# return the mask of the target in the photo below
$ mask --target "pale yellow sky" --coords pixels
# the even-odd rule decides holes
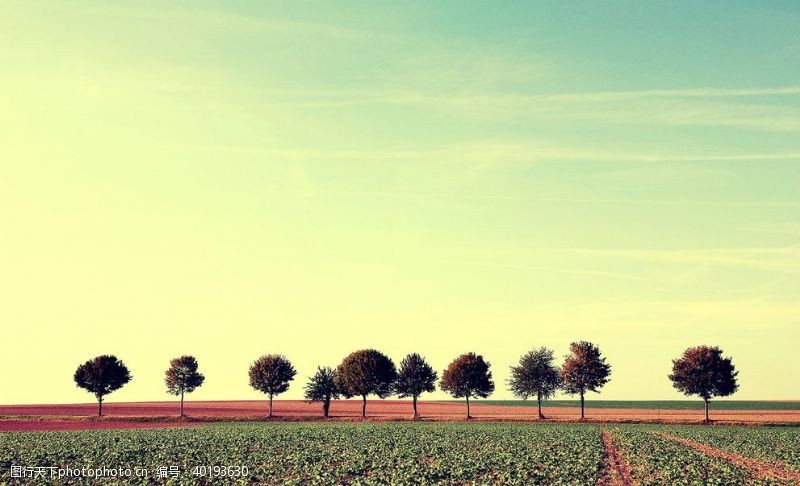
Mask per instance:
[[[374,5],[196,3],[166,8],[150,2],[7,2],[0,4],[0,321],[4,351],[0,355],[0,403],[92,401],[71,382],[76,365],[97,354],[114,353],[129,365],[135,379],[108,400],[168,400],[162,377],[171,357],[193,353],[208,379],[191,399],[255,399],[261,396],[248,387],[247,368],[262,353],[284,353],[297,365],[298,380],[282,398],[300,398],[305,381],[319,365],[335,366],[348,352],[365,347],[379,348],[398,362],[407,352],[421,352],[440,371],[462,351],[483,353],[493,366],[498,398],[511,398],[505,387],[509,366],[531,347],[549,346],[562,358],[572,340],[594,340],[612,364],[612,379],[598,399],[679,399],[666,378],[672,359],[693,344],[720,345],[741,372],[738,399],[797,399],[795,354],[800,334],[800,96],[796,6],[727,6],[724,12],[689,2],[668,8],[545,4],[499,7],[491,3]]]

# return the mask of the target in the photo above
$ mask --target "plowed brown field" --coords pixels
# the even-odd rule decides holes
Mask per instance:
[[[96,418],[97,405],[92,403],[55,405],[0,405],[0,430],[29,430],[87,428],[114,428],[181,425],[206,421],[239,420],[261,420],[267,413],[267,401],[198,401],[185,403],[188,421],[177,421],[178,403],[168,402],[105,403],[103,418]],[[586,421],[593,422],[696,423],[702,421],[701,411],[687,410],[586,408]],[[800,410],[760,410],[756,411],[738,410],[712,411],[712,419],[717,423],[800,423]],[[471,409],[475,421],[518,421],[535,419],[535,408],[520,406],[483,405],[474,402]],[[367,407],[368,420],[385,421],[411,419],[411,405],[409,401],[391,400],[369,400]],[[321,406],[300,401],[274,401],[275,420],[321,420]],[[466,406],[457,402],[433,402],[419,402],[418,407],[423,420],[444,421],[464,420]],[[360,419],[361,405],[360,400],[342,400],[331,403],[331,416],[333,420],[351,421]],[[580,409],[568,407],[545,407],[544,412],[549,421],[577,421]]]

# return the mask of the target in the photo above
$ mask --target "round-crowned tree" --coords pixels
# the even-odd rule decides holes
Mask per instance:
[[[493,391],[495,386],[490,369],[490,364],[480,355],[471,352],[460,355],[452,362],[443,373],[440,383],[440,388],[455,398],[466,398],[467,419],[471,418],[469,401],[471,397],[487,398]]]
[[[74,380],[77,386],[86,390],[95,395],[98,402],[98,416],[102,416],[102,405],[105,396],[110,393],[119,389],[129,382],[132,378],[128,369],[123,362],[113,355],[101,355],[87,361],[78,367],[74,374]]]
[[[721,348],[714,346],[699,346],[686,349],[680,358],[673,360],[673,372],[668,376],[674,387],[686,395],[698,395],[703,399],[705,411],[705,421],[709,423],[709,400],[713,397],[722,397],[731,395],[738,390],[737,376],[738,374],[730,358],[723,357]]]
[[[416,353],[408,354],[401,362],[398,371],[398,375],[395,385],[395,390],[400,398],[411,397],[413,406],[413,418],[418,420],[417,400],[422,393],[435,391],[435,383],[438,375],[422,356]]]
[[[310,403],[322,403],[323,415],[326,419],[329,415],[331,399],[339,399],[339,390],[337,384],[336,371],[329,367],[318,367],[317,371],[309,380],[305,388],[304,398]]]
[[[256,390],[268,395],[269,403],[269,408],[268,417],[273,417],[273,397],[282,393],[288,390],[290,382],[295,378],[296,372],[290,361],[285,356],[276,354],[265,355],[257,359],[251,366],[249,370],[249,378],[250,386]]]
[[[348,398],[355,396],[362,396],[362,418],[366,418],[366,399],[368,395],[374,394],[383,399],[391,395],[393,391],[393,385],[397,376],[395,365],[389,357],[374,349],[367,349],[354,352],[347,356],[338,367],[336,372],[337,384],[342,395]]]
[[[585,418],[584,409],[585,393],[589,391],[596,392],[609,381],[611,367],[602,356],[598,347],[590,342],[583,341],[570,344],[571,353],[567,356],[561,371],[561,375],[564,391],[570,394],[580,394],[581,419]]]
[[[180,396],[180,416],[184,417],[184,394],[192,392],[203,384],[205,379],[204,375],[198,371],[198,363],[195,357],[191,356],[181,356],[170,361],[170,367],[166,370],[165,377],[165,382],[168,393],[176,396]]]
[[[554,354],[552,350],[543,347],[530,351],[521,357],[518,366],[511,366],[511,377],[508,381],[510,391],[516,396],[524,400],[531,396],[537,397],[538,419],[545,419],[542,411],[542,401],[552,396],[558,389],[561,382],[559,369],[554,363]]]

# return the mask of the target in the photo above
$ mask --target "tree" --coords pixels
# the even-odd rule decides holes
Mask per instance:
[[[467,419],[471,419],[469,397],[487,398],[493,391],[495,386],[493,381],[489,363],[480,355],[471,352],[458,356],[443,373],[440,383],[440,388],[444,391],[449,393],[455,398],[466,398],[467,412]]]
[[[395,366],[391,359],[375,349],[366,349],[353,352],[344,359],[337,369],[337,384],[342,394],[347,398],[358,396],[362,396],[362,418],[366,418],[366,396],[374,394],[383,399],[391,395],[393,391],[392,387],[397,375]]]
[[[256,390],[268,395],[269,399],[269,410],[268,417],[271,418],[273,414],[273,397],[284,392],[289,389],[289,384],[297,373],[291,363],[285,356],[274,354],[272,355],[265,355],[257,359],[250,367],[249,374],[250,386]]]
[[[673,361],[673,372],[668,376],[675,388],[687,395],[698,395],[704,400],[705,416],[705,421],[709,423],[709,400],[713,397],[722,397],[730,395],[738,391],[737,374],[731,358],[722,357],[722,351],[719,347],[699,346],[686,349],[681,357]]]
[[[518,366],[511,366],[511,377],[508,382],[510,391],[516,396],[525,400],[531,396],[535,396],[537,400],[539,420],[545,418],[542,412],[542,400],[551,397],[561,385],[560,369],[553,364],[554,354],[552,350],[542,347],[531,351],[521,356]]]
[[[198,372],[198,363],[195,357],[191,356],[181,356],[170,361],[170,367],[166,370],[165,377],[165,382],[168,393],[176,396],[180,396],[180,416],[184,417],[184,394],[192,392],[203,384],[205,379],[204,375]]]
[[[417,399],[422,393],[435,391],[435,383],[437,378],[437,374],[421,355],[413,353],[408,355],[401,361],[398,372],[398,376],[395,385],[395,390],[400,398],[412,397],[413,407],[413,419],[419,418],[417,407]]]
[[[322,402],[323,414],[326,419],[329,415],[329,411],[331,399],[339,399],[339,391],[337,385],[336,373],[331,367],[318,367],[317,372],[309,380],[305,388],[305,398],[309,403]]]
[[[74,380],[77,386],[86,390],[95,395],[98,401],[98,416],[102,416],[102,408],[103,398],[108,394],[121,388],[131,380],[132,378],[128,369],[123,362],[113,355],[101,355],[87,361],[78,367],[74,375]]]
[[[581,419],[584,419],[584,398],[587,391],[596,392],[609,381],[611,367],[602,356],[597,345],[584,341],[570,344],[571,354],[567,356],[561,371],[561,375],[564,391],[570,394],[579,394],[581,406]]]

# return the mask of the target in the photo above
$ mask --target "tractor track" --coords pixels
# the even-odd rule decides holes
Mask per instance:
[[[709,456],[722,459],[749,471],[756,479],[763,480],[770,480],[791,481],[800,485],[800,472],[789,470],[783,464],[765,462],[743,456],[688,439],[662,432],[651,432],[661,437],[678,443]]]
[[[598,480],[597,486],[632,486],[637,484],[631,477],[630,472],[630,468],[624,455],[614,444],[613,438],[610,432],[602,428],[601,431],[601,436],[604,446],[604,453],[605,461],[602,474]]]

